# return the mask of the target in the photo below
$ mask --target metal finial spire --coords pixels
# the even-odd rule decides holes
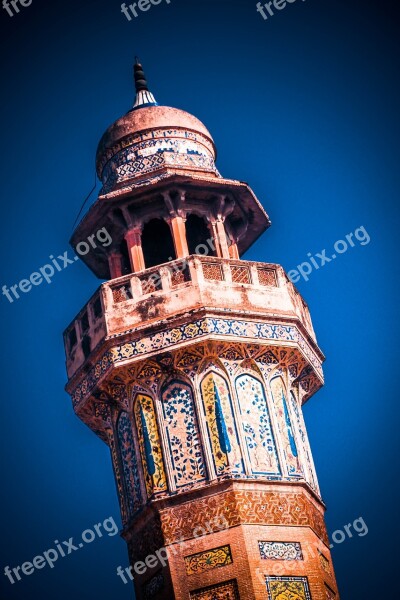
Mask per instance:
[[[136,92],[136,96],[135,103],[133,109],[137,109],[149,106],[157,106],[157,103],[152,93],[149,91],[147,82],[143,68],[140,62],[138,57],[136,55],[135,59],[134,70],[134,76]]]

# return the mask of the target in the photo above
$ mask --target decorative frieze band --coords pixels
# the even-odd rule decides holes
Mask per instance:
[[[322,372],[321,361],[295,325],[273,324],[235,319],[227,319],[206,317],[198,320],[129,341],[109,349],[83,377],[71,392],[73,403],[75,408],[88,397],[98,382],[113,366],[135,357],[148,355],[155,352],[178,346],[188,341],[215,335],[258,341],[263,340],[277,344],[281,342],[298,345],[322,381]]]

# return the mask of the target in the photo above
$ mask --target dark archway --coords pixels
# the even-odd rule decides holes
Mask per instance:
[[[194,214],[188,216],[186,223],[186,230],[187,242],[190,255],[195,254],[214,256],[216,255],[215,249],[215,245],[205,219]]]
[[[160,219],[153,219],[144,225],[142,236],[142,246],[145,264],[145,268],[149,268],[166,263],[172,258],[174,261],[176,257],[173,240],[170,228],[164,220]]]
[[[122,275],[126,275],[130,273],[132,273],[132,269],[130,261],[128,248],[127,243],[125,239],[123,239],[120,245],[121,265],[121,267]]]

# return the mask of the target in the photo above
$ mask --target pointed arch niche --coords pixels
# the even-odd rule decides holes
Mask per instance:
[[[272,395],[276,417],[277,417],[279,432],[287,468],[287,474],[290,476],[303,477],[303,473],[300,461],[296,442],[288,405],[285,385],[281,376],[274,376],[270,382],[270,387]]]
[[[167,484],[163,457],[160,438],[153,401],[151,397],[143,394],[138,394],[135,400],[134,407],[134,412],[138,435],[146,489],[148,497],[158,492],[162,492],[167,490]]]
[[[263,383],[251,373],[243,373],[236,378],[235,385],[241,418],[242,428],[245,441],[248,458],[250,462],[253,475],[269,476],[273,475],[280,476],[281,472],[274,434],[267,402]]]
[[[125,412],[121,412],[118,418],[116,427],[119,453],[122,467],[123,481],[128,517],[130,519],[140,507],[142,503],[142,498],[139,473],[132,430],[132,424],[129,415]]]
[[[162,407],[169,453],[172,469],[172,478],[176,488],[181,488],[189,484],[198,483],[205,480],[207,475],[196,413],[193,394],[191,387],[183,381],[173,380],[167,384],[162,393]]]
[[[244,474],[244,467],[233,410],[232,402],[227,381],[215,371],[211,370],[202,379],[200,385],[203,409],[207,426],[208,435],[212,451],[214,465],[217,476],[222,475],[228,472],[240,474]]]

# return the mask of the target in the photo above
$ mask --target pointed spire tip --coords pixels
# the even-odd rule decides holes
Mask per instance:
[[[134,79],[135,83],[136,95],[135,103],[133,109],[143,108],[149,106],[157,106],[157,103],[153,95],[149,90],[148,85],[144,71],[141,63],[138,56],[135,56],[134,73]]]

